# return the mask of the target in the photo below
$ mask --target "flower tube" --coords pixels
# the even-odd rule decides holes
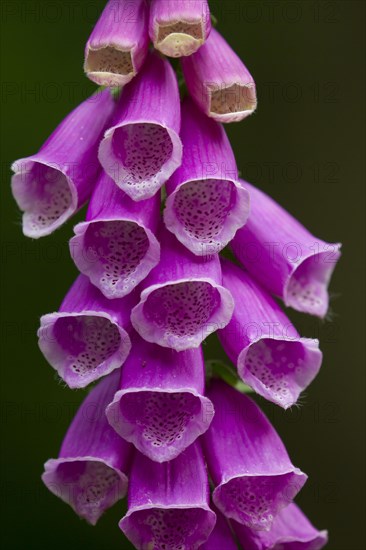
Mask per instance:
[[[287,507],[280,511],[274,520],[270,531],[254,531],[233,521],[234,530],[241,544],[245,550],[275,550],[280,547],[283,550],[320,550],[328,543],[328,536],[326,531],[319,531],[315,529],[308,519],[301,511],[296,504],[292,503]]]
[[[222,126],[204,116],[190,100],[186,100],[182,107],[182,123],[181,136],[184,147],[182,164],[167,183],[166,187],[168,196],[164,213],[164,220],[167,228],[174,233],[178,240],[196,255],[205,255],[218,252],[227,245],[234,236],[237,230],[245,224],[249,213],[249,194],[242,184],[237,181],[238,173],[234,155],[228,139]]]
[[[129,82],[140,70],[146,58],[148,51],[148,13],[146,0],[109,0],[106,6],[94,28],[85,48],[85,55],[84,70],[88,78],[100,85],[107,86],[122,86]]]
[[[23,232],[27,237],[37,238],[48,235],[68,220],[89,198],[101,167],[97,158],[99,142],[114,110],[114,101],[109,91],[105,90],[96,94],[84,102],[65,118],[41,148],[35,155],[15,161],[11,167],[15,173],[12,178],[12,193],[19,207],[23,212]]]
[[[119,389],[107,410],[107,416],[110,423],[123,438],[134,444],[137,449],[154,461],[163,462],[174,459],[208,429],[214,413],[211,401],[203,396],[204,392],[205,371],[202,351],[201,348],[179,352],[148,343],[136,335],[132,343],[132,350],[123,367]]]
[[[45,315],[41,317],[41,324],[38,332],[39,346],[46,359],[70,388],[81,388],[120,367],[126,359],[131,347],[130,338],[127,332],[130,328],[130,312],[132,307],[136,302],[136,294],[133,293],[123,299],[115,300],[108,300],[92,285],[84,275],[80,275],[69,290],[58,312]]]
[[[237,546],[235,542],[227,521],[225,517],[215,507],[211,505],[216,515],[216,523],[214,528],[210,536],[206,542],[200,547],[200,550],[237,550]]]
[[[215,415],[209,429],[203,436],[205,454],[210,474],[216,487],[213,493],[213,501],[224,515],[255,530],[269,530],[276,514],[291,502],[294,497],[306,482],[307,476],[292,464],[284,445],[276,432],[260,409],[251,399],[220,380],[214,380],[206,393],[215,406]]]
[[[256,110],[257,103],[255,82],[244,64],[217,30],[213,29],[207,41],[198,51],[189,57],[182,58],[182,67],[185,80],[190,94],[203,113],[219,122],[226,123],[241,121]]]
[[[189,56],[198,50],[206,40],[211,30],[211,21],[209,8],[207,0],[152,0],[150,9],[149,30],[150,37],[156,49],[160,50],[163,54],[172,57]]]
[[[159,239],[161,246],[161,259],[159,263],[142,283],[141,301],[133,308],[131,315],[132,324],[138,333],[147,341],[180,351],[192,348],[197,348],[207,336],[219,328],[226,326],[232,316],[234,305],[230,292],[223,287],[220,263],[217,256],[211,256],[203,259],[194,255],[186,249],[167,231],[161,228]]]
[[[120,298],[128,294],[145,278],[152,268],[157,265],[160,255],[160,246],[154,234],[156,230],[160,213],[160,197],[158,193],[152,198],[136,203],[117,187],[105,172],[102,172],[89,204],[86,221],[79,224],[74,228],[75,235],[70,242],[70,249],[71,255],[80,272],[88,276],[91,282],[108,298]]]
[[[315,237],[285,210],[267,195],[250,184],[243,182],[248,187],[251,197],[251,214],[245,227],[239,231],[231,244],[234,254],[251,274],[269,291],[283,300],[285,304],[299,311],[315,315],[322,318],[326,315],[329,303],[328,286],[336,264],[340,257],[340,244],[329,244]]]
[[[150,548],[157,550],[163,550],[169,548],[186,548],[190,550],[196,550],[207,540],[215,524],[215,513],[209,508],[208,499],[208,482],[206,470],[200,446],[196,443],[188,448],[175,460],[161,464],[151,461],[140,453],[136,453],[130,475],[128,498],[128,511],[118,525],[127,537],[138,550],[144,550]]]
[[[300,338],[295,328],[274,300],[242,270],[227,260],[222,260],[223,285],[232,293],[235,303],[235,309],[230,323],[218,335],[226,353],[237,367],[239,376],[260,395],[286,409],[296,403],[301,392],[308,386],[318,373],[322,360],[322,354],[319,348],[319,343],[317,339]]]
[[[107,174],[116,182],[118,186],[134,200],[138,201],[152,197],[172,174],[181,163],[182,153],[182,145],[179,137],[180,123],[180,100],[176,76],[169,62],[156,54],[150,53],[141,73],[122,92],[112,125],[106,132],[99,148],[99,159]]]
[[[105,415],[105,409],[118,385],[119,373],[115,372],[103,379],[87,396],[80,407],[68,430],[63,442],[58,459],[51,459],[46,462],[42,480],[50,491],[72,507],[75,512],[94,526],[103,513],[126,495],[128,479],[126,473],[129,468],[131,446],[119,437],[108,424]]]

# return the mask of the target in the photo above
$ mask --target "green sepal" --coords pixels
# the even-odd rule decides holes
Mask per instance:
[[[110,89],[110,92],[115,102],[119,102],[118,101],[120,98],[122,91],[122,87],[114,87]]]
[[[210,14],[211,18],[211,23],[214,28],[216,28],[218,25],[218,20],[213,13]]]
[[[232,367],[219,360],[209,360],[205,362],[206,366],[206,377],[208,381],[213,377],[220,378],[238,391],[245,394],[254,393],[254,390],[243,382],[238,376]]]

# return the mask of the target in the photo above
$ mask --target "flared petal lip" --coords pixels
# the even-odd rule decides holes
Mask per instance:
[[[149,503],[144,505],[131,507],[126,513],[125,517],[120,521],[122,521],[136,512],[154,509],[165,510],[170,510],[174,509],[181,510],[194,509],[198,509],[209,512],[216,517],[215,513],[211,509],[208,505],[202,504],[168,504],[170,505],[162,504]]]
[[[154,20],[151,36],[155,48],[167,56],[176,58],[189,56],[195,53],[206,41],[211,31],[211,22],[209,13],[205,16],[203,13],[199,16],[195,14],[190,14],[186,13],[186,15],[181,14],[173,20],[162,17]],[[187,32],[172,32],[159,41],[159,32],[160,28],[165,28],[180,22],[182,25],[195,25],[200,24],[201,28],[201,38],[193,36]],[[180,45],[177,52],[175,45],[179,39]]]
[[[303,345],[312,356],[312,360],[313,364],[307,370],[308,375],[304,389],[314,380],[320,369],[322,363],[323,355],[319,347],[319,339],[306,338],[294,339],[289,337],[274,335],[262,335],[262,336],[254,340],[240,352],[237,361],[237,366],[239,375],[245,383],[254,389],[258,393],[259,393],[268,400],[280,406],[286,410],[295,404],[302,390],[299,391],[295,400],[290,399],[286,401],[277,401],[258,379],[258,381],[261,387],[263,385],[263,390],[259,392],[258,388],[253,388],[252,384],[246,377],[246,373],[248,370],[245,365],[245,359],[250,347],[264,339],[269,339],[284,342],[297,342]]]
[[[11,168],[14,173],[11,179],[12,194],[19,208],[24,212],[23,217],[23,234],[28,237],[35,239],[49,235],[54,231],[65,223],[76,211],[78,207],[78,195],[76,187],[74,183],[67,173],[67,170],[62,165],[58,165],[47,160],[43,159],[41,155],[34,155],[29,157],[17,160],[12,164]],[[35,162],[57,170],[65,176],[68,184],[72,199],[70,207],[54,222],[45,228],[40,230],[35,231],[27,227],[25,223],[26,213],[28,201],[22,199],[22,190],[26,185],[22,180]]]
[[[112,402],[106,407],[106,416],[109,423],[117,433],[127,441],[135,445],[139,451],[149,457],[153,461],[161,463],[169,461],[175,458],[199,437],[207,431],[214,416],[214,406],[210,399],[198,393],[195,389],[189,388],[174,388],[148,387],[139,387],[135,388],[130,388],[116,392]],[[202,430],[185,448],[177,449],[165,458],[161,457],[157,454],[147,452],[148,448],[144,448],[137,446],[134,438],[125,432],[116,418],[120,415],[119,410],[116,415],[115,412],[123,396],[134,393],[142,393],[144,392],[151,392],[172,394],[173,393],[188,393],[200,400],[201,408],[200,415],[202,419],[201,424]]]
[[[85,71],[88,78],[93,82],[100,86],[117,87],[122,87],[129,83],[137,74],[135,71],[124,75],[116,73],[109,72],[95,71]]]
[[[214,511],[210,509],[209,505],[202,504],[181,504],[167,505],[150,503],[142,506],[138,506],[132,507],[128,510],[125,516],[120,520],[118,524],[120,529],[128,536],[127,533],[129,530],[129,521],[135,513],[148,511],[153,509],[160,510],[201,510],[207,514],[207,520],[208,526],[206,527],[207,531],[207,538],[205,533],[204,535],[205,539],[203,539],[201,545],[205,542],[211,533],[215,526],[216,522],[216,515]]]
[[[220,494],[223,487],[233,480],[238,480],[244,478],[253,478],[257,477],[276,478],[291,474],[298,477],[296,485],[295,482],[289,483],[288,494],[283,494],[283,501],[280,509],[285,507],[292,502],[293,499],[306,483],[308,476],[298,468],[293,466],[293,467],[285,470],[281,470],[277,472],[268,472],[262,471],[238,474],[225,477],[220,484],[216,486],[212,494],[212,496],[214,503],[222,512],[227,518],[238,520],[227,511],[223,510],[220,500]],[[291,492],[289,490],[289,488],[295,489]],[[264,530],[268,531],[270,527]]]
[[[121,44],[107,43],[97,45],[99,47],[93,47],[89,44],[86,45],[85,51],[84,72],[90,80],[101,86],[118,87],[122,87],[131,81],[136,75],[138,71],[136,65],[134,57],[134,53],[137,47],[136,44],[130,46],[128,45],[122,46]],[[106,71],[93,71],[88,69],[88,60],[89,52],[95,52],[106,48],[113,48],[121,52],[130,52],[133,71],[124,75],[123,74]]]
[[[88,277],[93,285],[97,287],[108,299],[121,298],[130,293],[150,272],[160,261],[160,244],[153,232],[148,228],[141,224],[133,218],[123,217],[125,218],[112,217],[114,218],[100,218],[93,220],[79,223],[74,228],[75,235],[70,240],[69,244],[71,256],[75,264],[79,271]],[[130,222],[135,224],[145,231],[147,237],[149,242],[149,247],[141,263],[145,269],[141,269],[138,278],[135,273],[136,284],[124,292],[119,292],[115,289],[108,293],[98,285],[99,277],[95,275],[92,267],[81,251],[83,238],[90,225],[94,223],[112,222],[115,221]]]
[[[150,198],[158,192],[158,188],[152,187],[151,191],[142,193],[134,191],[132,186],[122,184],[124,179],[122,167],[115,169],[116,161],[112,161],[111,157],[114,153],[111,153],[113,135],[114,131],[127,125],[140,124],[153,124],[161,127],[167,131],[172,142],[173,147],[171,157],[163,166],[161,170],[163,175],[159,189],[167,181],[177,168],[181,165],[183,152],[183,146],[180,138],[178,134],[175,130],[156,120],[146,119],[129,119],[121,123],[107,129],[101,142],[99,147],[98,156],[100,162],[106,172],[115,182],[133,201],[140,201]]]
[[[212,92],[216,87],[211,88],[210,86],[207,87],[208,101],[206,112],[207,116],[214,119],[216,121],[222,123],[226,123],[239,122],[243,120],[247,117],[251,115],[256,111],[257,107],[257,99],[253,102],[253,106],[251,108],[240,111],[237,111],[225,113],[216,113],[213,111],[211,111],[211,100]],[[231,82],[225,83],[224,88],[221,83],[221,89],[230,89],[233,85],[238,84],[242,87],[247,89],[256,91],[256,86],[254,81],[249,83],[244,83],[237,79]]]
[[[189,349],[198,348],[202,342],[208,335],[217,330],[225,327],[230,321],[233,314],[235,305],[231,293],[225,288],[217,283],[212,278],[199,277],[195,278],[184,278],[153,285],[149,286],[141,292],[140,301],[132,310],[131,315],[131,322],[136,331],[147,341],[151,343],[155,343],[163,347],[171,348],[177,351],[182,351]],[[206,282],[219,292],[221,300],[221,305],[212,317],[196,335],[192,336],[188,336],[184,339],[190,342],[185,345],[179,337],[164,334],[164,330],[159,329],[150,323],[144,320],[143,308],[149,296],[155,291],[165,287],[165,286],[193,282]],[[159,333],[158,338],[153,334],[157,332]]]
[[[307,313],[306,309],[296,307],[289,297],[289,286],[297,270],[308,260],[314,257],[318,257],[320,262],[322,257],[326,258],[330,254],[334,255],[335,257],[332,262],[328,262],[328,268],[326,271],[326,279],[324,284],[327,288],[337,263],[341,256],[341,251],[342,243],[336,243],[328,246],[334,247],[335,251],[322,251],[315,254],[311,252],[303,257],[301,259],[290,271],[284,285],[283,298],[285,305],[298,311]],[[315,313],[312,309],[311,313],[321,318],[326,316],[328,309],[328,302],[325,302],[322,307]]]
[[[318,532],[316,536],[310,537],[305,537],[285,536],[278,538],[272,547],[267,550],[274,550],[278,544],[296,543],[307,544],[312,543],[311,550],[320,550],[328,541],[328,530],[323,530]]]
[[[65,458],[61,457],[57,459],[49,459],[44,466],[45,470],[41,477],[42,481],[51,493],[60,498],[65,502],[70,505],[73,510],[78,514],[77,510],[74,507],[67,499],[63,498],[62,493],[58,488],[57,482],[51,479],[59,465],[67,463],[78,462],[98,462],[114,470],[114,471],[119,477],[122,483],[122,490],[116,497],[115,502],[125,497],[127,493],[128,483],[128,478],[126,474],[114,466],[109,461],[91,456],[78,456],[76,457],[69,457]],[[93,520],[83,516],[91,525],[95,525],[102,514]]]
[[[217,246],[216,250],[212,251],[212,245],[191,237],[187,233],[179,222],[174,212],[174,201],[179,190],[187,183],[198,181],[202,181],[200,178],[196,178],[183,181],[176,188],[167,198],[163,215],[165,225],[169,231],[173,233],[180,242],[194,254],[200,256],[208,256],[206,255],[220,252],[234,237],[239,228],[244,226],[249,216],[250,210],[250,197],[249,193],[241,183],[234,179],[228,178],[217,178],[213,177],[208,179],[220,181],[223,180],[233,183],[237,191],[237,203],[230,213],[230,223],[231,229],[224,231],[225,235],[222,246]]]
[[[261,470],[254,472],[242,473],[225,476],[221,482],[215,488],[213,492],[213,497],[220,488],[228,483],[233,480],[244,478],[258,477],[269,477],[267,478],[283,476],[290,474],[293,474],[299,476],[299,480],[298,491],[305,484],[308,478],[307,474],[300,469],[294,466],[286,469],[281,469],[277,472]]]
[[[162,53],[167,56],[176,58],[193,55],[205,42],[206,38],[196,38],[186,33],[171,33],[162,40],[154,42],[154,47]],[[180,46],[179,50],[176,54],[174,45],[178,39],[180,42]]]
[[[129,335],[125,329],[121,327],[111,315],[105,312],[90,310],[85,310],[78,312],[55,312],[41,316],[41,325],[37,332],[39,347],[52,368],[56,370],[61,378],[65,381],[70,388],[83,388],[102,376],[105,376],[121,366],[123,364],[130,352],[132,344]],[[109,366],[103,370],[103,374],[97,378],[90,376],[80,377],[80,381],[76,384],[71,381],[66,381],[64,377],[64,364],[56,357],[60,354],[52,348],[55,340],[52,334],[52,328],[54,324],[58,319],[66,317],[79,317],[81,316],[90,316],[106,318],[117,328],[121,339],[120,348],[114,353],[119,355],[119,359],[110,360]]]

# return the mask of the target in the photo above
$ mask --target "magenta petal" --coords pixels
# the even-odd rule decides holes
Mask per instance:
[[[150,7],[149,34],[155,48],[159,50],[164,54],[171,57],[189,56],[200,48],[207,38],[211,30],[211,24],[210,13],[207,0],[152,0]]]
[[[132,543],[139,550],[145,550],[149,549],[162,550],[169,548],[186,548],[190,550],[196,550],[206,541],[215,524],[215,513],[209,508],[208,499],[208,482],[206,470],[200,446],[196,443],[188,448],[175,460],[161,464],[151,461],[140,453],[136,453],[130,476],[128,499],[129,504],[127,513],[118,525]]]
[[[191,56],[182,59],[182,67],[186,83],[190,94],[203,113],[219,122],[227,123],[240,121],[255,111],[257,103],[255,82],[244,64],[217,30],[213,29],[206,43],[201,47],[199,51]]]
[[[134,200],[139,201],[152,197],[172,174],[181,163],[182,153],[182,145],[179,137],[180,123],[180,100],[176,76],[169,62],[155,54],[151,53],[139,75],[123,90],[112,125],[106,132],[99,148],[99,159],[104,169],[120,188]]]
[[[203,436],[205,455],[210,473],[216,487],[213,493],[213,501],[225,516],[257,530],[266,530],[270,529],[274,516],[284,507],[288,505],[305,483],[307,476],[292,464],[284,445],[276,432],[260,409],[251,399],[219,380],[214,380],[207,391],[207,395],[213,402],[215,409],[215,415],[209,429]]]
[[[328,543],[328,536],[326,531],[319,531],[313,527],[309,520],[301,511],[296,504],[292,503],[287,507],[279,512],[274,521],[270,531],[254,531],[233,521],[234,530],[241,544],[245,550],[320,550]]]
[[[105,511],[126,495],[128,482],[126,474],[129,464],[131,452],[131,447],[118,436],[108,424],[105,415],[105,408],[117,388],[119,373],[116,372],[102,380],[88,395],[80,407],[64,439],[58,459],[52,459],[47,461],[42,479],[49,490],[71,506],[78,515],[94,525]]]
[[[65,118],[35,155],[15,161],[11,168],[15,173],[12,178],[12,193],[19,207],[23,212],[23,231],[26,236],[36,238],[48,235],[69,219],[86,201],[91,193],[100,169],[100,165],[97,158],[98,146],[104,130],[114,110],[114,102],[108,90],[92,95]]]
[[[136,335],[132,343],[132,350],[123,366],[120,385],[120,389],[107,409],[107,416],[110,423],[121,436],[135,445],[138,450],[154,461],[163,462],[174,459],[208,429],[214,413],[211,401],[203,396],[205,372],[203,357],[201,349],[190,350],[179,352],[148,343]]]
[[[122,365],[130,351],[131,345],[128,333],[130,329],[130,312],[137,299],[136,293],[131,294],[122,299],[108,300],[92,285],[84,275],[80,275],[68,292],[58,312],[45,315],[41,318],[41,323],[38,333],[40,349],[50,364],[58,373],[61,378],[72,388],[82,388],[101,377],[106,375]]]
[[[123,86],[133,78],[141,68],[148,52],[148,10],[145,0],[109,0],[106,6],[94,28],[85,48],[85,58],[84,69],[88,77],[99,85],[108,86]]]
[[[238,176],[236,162],[228,139],[222,126],[204,116],[189,99],[182,105],[182,119],[181,138],[184,146],[182,164],[166,184],[168,196],[164,213],[164,220],[167,227],[177,238],[183,244],[196,255],[206,255],[218,252],[226,246],[234,236],[237,230],[244,225],[249,214],[249,193],[237,180]]]
[[[231,244],[234,253],[250,273],[254,277],[273,294],[281,298],[286,306],[290,306],[297,310],[322,317],[326,315],[328,308],[329,298],[327,289],[335,266],[340,257],[340,244],[329,244],[315,237],[306,229],[291,215],[266,194],[246,182],[242,182],[248,187],[251,197],[251,212],[246,226],[239,231]]]
[[[214,528],[210,536],[206,542],[200,547],[200,550],[237,550],[237,546],[235,542],[231,531],[228,523],[226,519],[216,508],[217,507],[212,507],[216,515],[216,523]],[[249,550],[246,547],[245,550]]]
[[[230,320],[234,309],[234,304],[230,292],[223,287],[220,263],[217,256],[211,256],[203,259],[191,253],[176,240],[172,234],[162,228],[159,237],[161,245],[161,261],[141,284],[142,293],[140,303],[133,308],[131,315],[131,320],[134,327],[145,340],[179,351],[198,347],[207,336],[218,329],[225,327]]]
[[[229,324],[219,332],[219,338],[228,356],[237,366],[240,377],[260,395],[286,409],[296,403],[300,393],[312,382],[319,370],[323,359],[317,339],[301,338],[294,327],[278,305],[248,274],[225,259],[222,264],[224,286],[232,293],[235,303],[234,314]]]
[[[154,234],[157,228],[160,208],[160,197],[158,193],[150,199],[136,203],[120,190],[112,180],[103,171],[92,196],[87,213],[86,221],[79,224],[74,228],[75,235],[70,242],[70,251],[73,259],[80,272],[88,276],[91,282],[108,298],[120,298],[130,293],[147,275],[159,262],[160,254],[160,246]]]

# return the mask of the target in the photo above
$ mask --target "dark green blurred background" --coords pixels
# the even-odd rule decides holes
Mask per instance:
[[[228,128],[242,176],[269,192],[323,240],[343,243],[343,256],[331,283],[333,320],[322,323],[308,317],[289,313],[305,336],[319,336],[325,359],[321,373],[306,393],[302,406],[286,413],[261,401],[286,443],[295,464],[311,476],[298,501],[318,527],[330,529],[330,550],[363,550],[364,546],[364,348],[365,327],[364,322],[363,218],[364,190],[364,26],[365,4],[361,1],[224,0],[210,3],[219,23],[219,28],[245,62],[256,80],[260,105],[256,114],[242,123]],[[44,460],[57,454],[63,434],[83,394],[61,387],[38,350],[35,334],[40,314],[55,310],[77,273],[69,257],[67,244],[75,219],[53,235],[34,242],[22,236],[19,213],[9,191],[11,161],[35,152],[61,119],[94,89],[82,73],[83,47],[104,4],[103,0],[3,0],[1,5],[2,73],[1,101],[2,127],[1,183],[2,187],[2,276],[1,369],[2,402],[1,417],[2,475],[1,494],[3,527],[1,533],[5,549],[72,548],[98,549],[131,548],[116,526],[124,507],[119,503],[94,529],[78,519],[68,507],[46,491],[39,479]],[[214,357],[218,348],[214,337],[205,345],[206,355]]]

